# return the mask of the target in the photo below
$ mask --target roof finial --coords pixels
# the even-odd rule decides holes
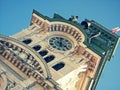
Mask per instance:
[[[77,16],[71,16],[71,18],[69,18],[69,22],[70,21],[76,22],[77,21],[79,17]]]

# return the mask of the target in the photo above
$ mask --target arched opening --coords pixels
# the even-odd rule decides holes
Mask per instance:
[[[51,55],[48,56],[43,59],[47,62],[47,63],[53,60],[54,60],[55,56]]]
[[[43,56],[47,55],[48,51],[47,50],[43,50],[38,53],[42,56]]]
[[[26,39],[22,41],[22,42],[26,44],[29,44],[33,41],[30,39]]]
[[[37,51],[41,49],[41,46],[40,45],[37,45],[32,47],[35,51]]]
[[[52,67],[53,68],[57,71],[63,68],[65,65],[65,64],[61,62],[57,64]]]

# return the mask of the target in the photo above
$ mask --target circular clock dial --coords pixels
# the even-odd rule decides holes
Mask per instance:
[[[57,37],[53,37],[49,40],[49,44],[54,48],[58,50],[66,51],[71,49],[72,47],[72,43],[68,40],[67,39],[62,37],[59,37],[55,36]]]

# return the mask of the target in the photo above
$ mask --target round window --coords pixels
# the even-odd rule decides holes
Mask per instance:
[[[49,43],[52,47],[58,50],[66,51],[71,49],[72,47],[72,42],[71,44],[70,40],[67,39],[63,37],[58,36],[60,37],[57,36],[55,37],[50,38]]]

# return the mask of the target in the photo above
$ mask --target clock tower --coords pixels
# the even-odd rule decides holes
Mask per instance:
[[[0,34],[0,88],[7,90],[95,90],[97,84],[101,74],[106,62],[111,60],[111,59],[114,54],[116,48],[119,41],[119,37],[118,36],[113,34],[106,28],[95,21],[86,19],[80,23],[78,22],[77,21],[78,16],[74,16],[68,20],[64,18],[57,14],[54,14],[54,18],[50,18],[41,14],[35,10],[33,10],[31,21],[29,27],[16,34],[9,37]]]

